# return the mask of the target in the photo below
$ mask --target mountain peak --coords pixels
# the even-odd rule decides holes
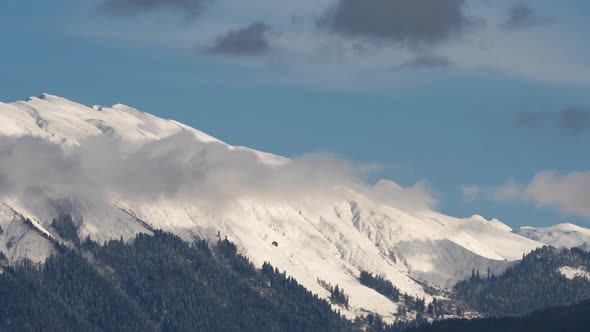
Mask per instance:
[[[589,230],[579,226],[572,223],[561,223],[554,226],[552,227],[555,229],[559,229],[565,231],[571,231],[586,232]]]
[[[476,221],[488,224],[494,227],[508,232],[512,232],[513,230],[512,228],[501,221],[495,218],[493,218],[489,220],[482,216],[478,214],[474,214],[474,215],[467,219],[470,220]]]
[[[590,234],[590,229],[585,228],[572,223],[569,223],[565,222],[567,223],[562,223],[546,227],[540,227],[524,226],[520,227],[520,230],[539,231],[555,231],[557,230],[565,232],[579,232],[586,233]]]
[[[43,92],[37,97],[31,97],[28,99],[38,99],[50,102],[55,101],[65,101],[73,103],[72,101],[62,97],[55,95]]]
[[[571,223],[562,223],[560,224],[548,227],[520,227],[515,233],[537,241],[549,244],[556,247],[579,247],[587,249],[590,249],[590,229],[578,226]]]
[[[37,97],[31,97],[24,101],[18,101],[7,104],[0,103],[0,135],[13,136],[22,136],[27,135],[45,138],[55,143],[76,145],[86,138],[105,135],[119,138],[123,140],[135,142],[148,142],[172,136],[181,133],[188,133],[192,135],[200,142],[221,144],[230,149],[253,152],[263,163],[274,164],[281,164],[287,159],[275,155],[246,148],[235,148],[201,131],[176,121],[161,118],[121,103],[109,107],[98,105],[90,106],[78,103],[65,98],[47,93],[43,93]]]
[[[42,99],[55,98],[60,98],[60,97],[46,93],[41,93],[39,97],[37,98]]]

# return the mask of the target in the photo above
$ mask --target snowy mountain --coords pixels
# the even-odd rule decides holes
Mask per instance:
[[[259,266],[267,261],[293,276],[308,289],[326,298],[330,295],[318,282],[318,278],[338,285],[350,296],[350,310],[343,310],[349,317],[369,311],[390,319],[395,316],[397,304],[357,281],[361,270],[384,276],[403,292],[431,301],[433,295],[431,288],[443,289],[468,276],[474,268],[499,273],[529,252],[553,239],[521,232],[513,233],[510,227],[495,219],[487,220],[480,216],[462,219],[444,215],[422,205],[411,205],[399,200],[377,196],[376,186],[380,192],[395,192],[401,190],[394,182],[381,181],[373,187],[353,181],[347,166],[339,162],[320,158],[290,159],[242,147],[234,147],[204,133],[175,121],[161,119],[121,104],[110,107],[82,105],[59,97],[44,94],[24,101],[0,104],[0,185],[0,249],[12,262],[26,257],[40,262],[51,253],[56,242],[64,242],[50,225],[58,214],[71,214],[77,226],[80,238],[89,237],[100,242],[110,239],[129,239],[141,232],[150,233],[156,229],[171,231],[187,240],[228,238]]]
[[[553,226],[544,228],[526,227],[520,227],[515,233],[533,240],[541,242],[556,247],[563,247],[567,248],[578,247],[587,251],[590,251],[590,230],[570,223],[564,223]]]

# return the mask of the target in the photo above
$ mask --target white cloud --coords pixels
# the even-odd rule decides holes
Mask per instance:
[[[480,195],[481,191],[480,187],[475,185],[463,185],[465,186],[460,186],[459,189],[464,199],[471,201],[474,200]]]
[[[575,172],[563,175],[549,171],[545,171],[537,174],[531,183],[526,187],[526,195],[540,206],[555,206],[568,213],[586,217],[590,217],[590,171],[582,172]]]
[[[410,187],[405,188],[394,182],[389,180],[380,180],[368,190],[369,196],[391,206],[412,210],[426,210],[433,209],[438,205],[438,200],[432,195],[429,184],[423,180]]]
[[[580,216],[590,218],[590,171],[580,172],[574,172],[566,174],[560,174],[554,171],[544,171],[536,174],[530,183],[523,185],[519,185],[512,181],[503,186],[493,190],[493,198],[497,200],[506,201],[520,201],[531,202],[540,207],[552,207],[557,208],[568,215]]]
[[[19,138],[0,137],[0,196],[31,198],[48,198],[54,201],[107,203],[113,196],[138,201],[151,201],[163,198],[195,202],[215,208],[221,208],[239,199],[254,199],[308,202],[345,199],[343,188],[352,189],[402,209],[427,208],[435,206],[436,200],[430,195],[428,186],[422,182],[406,189],[391,181],[381,181],[373,187],[362,180],[367,173],[374,170],[377,165],[362,165],[358,166],[326,154],[306,155],[278,165],[262,163],[253,151],[245,149],[231,149],[220,143],[202,143],[189,134],[179,134],[164,139],[137,146],[104,136],[89,139],[74,147],[65,148],[38,138],[25,137]]]
[[[511,180],[502,186],[494,189],[492,193],[494,199],[500,201],[510,201],[521,200],[526,198],[526,192],[513,180]]]

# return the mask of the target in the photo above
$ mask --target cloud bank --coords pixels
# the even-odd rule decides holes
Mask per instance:
[[[85,18],[71,28],[73,34],[125,43],[125,46],[152,47],[176,52],[183,57],[191,53],[203,60],[218,63],[218,56],[225,56],[224,62],[262,69],[263,74],[255,78],[265,84],[307,84],[352,89],[359,88],[341,77],[364,72],[374,76],[386,86],[412,79],[413,69],[447,69],[442,75],[459,73],[479,77],[481,73],[493,73],[511,80],[515,77],[529,80],[588,85],[590,77],[586,59],[578,57],[583,38],[572,23],[565,19],[543,31],[545,38],[541,40],[535,35],[538,31],[528,28],[553,23],[553,19],[541,15],[531,6],[520,3],[507,8],[506,4],[488,1],[442,0],[332,0],[281,2],[270,0],[101,0],[103,12],[119,15],[150,13],[155,15],[138,15],[132,19],[100,21]],[[158,14],[176,12],[199,20],[189,21]],[[235,84],[234,74],[215,78],[228,84]],[[434,51],[446,57],[426,58],[420,55]],[[539,12],[552,10],[545,5],[534,4]],[[265,25],[271,25],[274,32],[280,32],[280,38],[270,34]],[[395,73],[390,68],[403,69]]]
[[[194,203],[207,207],[220,209],[240,199],[259,199],[268,201],[295,202],[315,202],[344,199],[344,189],[351,189],[400,208],[416,209],[431,208],[437,201],[431,196],[426,185],[422,183],[410,188],[403,188],[391,181],[381,182],[374,187],[366,183],[361,169],[347,162],[328,155],[311,155],[291,160],[280,165],[270,165],[261,162],[257,154],[247,149],[230,148],[220,143],[202,143],[189,134],[180,134],[139,146],[125,144],[119,140],[105,137],[92,138],[82,142],[80,146],[65,148],[38,138],[27,137],[17,138],[0,137],[0,197],[19,197],[25,200],[46,198],[55,201],[93,202],[93,204],[111,204],[114,197],[133,202],[148,202],[163,199]]]

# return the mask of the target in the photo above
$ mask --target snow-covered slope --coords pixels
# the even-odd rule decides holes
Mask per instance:
[[[25,218],[9,206],[4,203],[0,203],[0,249],[7,257],[11,261],[16,261],[25,258],[27,258],[35,262],[42,262],[54,249],[50,236],[41,227],[36,228],[34,222]]]
[[[590,279],[590,272],[586,271],[583,267],[573,267],[566,266],[559,268],[559,272],[566,278],[571,280],[577,278],[581,278]]]
[[[110,107],[82,105],[63,98],[43,93],[38,97],[31,97],[24,101],[19,101],[7,104],[0,102],[0,135],[28,135],[42,137],[54,142],[77,145],[84,139],[89,137],[103,135],[121,138],[125,140],[141,142],[157,140],[183,132],[191,133],[198,140],[202,142],[214,142],[223,144],[232,149],[243,149],[254,152],[269,163],[278,163],[283,162],[285,158],[240,147],[232,147],[200,131],[175,121],[161,119],[122,104],[117,104]]]
[[[577,247],[581,248],[585,250],[590,250],[590,229],[585,228],[569,223],[565,223],[543,228],[525,227],[519,228],[515,233],[528,238],[556,247],[564,247],[568,248]]]
[[[380,275],[390,280],[404,292],[430,300],[432,295],[424,290],[424,284],[442,288],[470,275],[472,268],[499,272],[542,243],[511,232],[510,228],[496,219],[489,221],[479,216],[463,219],[455,218],[425,209],[410,209],[373,199],[360,189],[335,186],[326,197],[307,196],[245,194],[241,187],[251,182],[242,181],[238,187],[231,187],[236,175],[226,171],[227,164],[213,164],[214,180],[223,179],[230,189],[240,192],[218,206],[204,202],[204,195],[190,190],[179,199],[171,193],[152,196],[119,192],[115,182],[106,184],[114,188],[100,188],[104,183],[85,184],[84,193],[95,188],[103,194],[97,199],[82,195],[63,197],[63,192],[26,190],[9,194],[0,192],[0,248],[13,260],[29,257],[39,261],[52,252],[52,242],[62,241],[50,226],[53,218],[59,213],[71,213],[78,227],[81,239],[87,236],[99,241],[121,237],[128,239],[138,233],[161,229],[171,231],[190,241],[198,236],[214,240],[225,236],[239,245],[241,251],[259,265],[266,261],[288,272],[309,289],[325,297],[330,296],[318,283],[318,278],[341,286],[350,297],[350,315],[371,311],[391,319],[395,314],[397,305],[374,291],[361,285],[357,279],[362,269]],[[123,105],[109,107],[81,105],[62,98],[45,94],[40,97],[7,104],[0,103],[0,135],[12,137],[31,136],[59,145],[68,151],[84,145],[91,137],[111,137],[119,142],[132,144],[135,150],[148,155],[166,156],[175,152],[174,162],[193,165],[192,173],[179,172],[180,178],[172,177],[170,181],[181,182],[205,172],[200,166],[201,159],[221,153],[233,156],[255,156],[256,160],[236,158],[239,167],[249,167],[250,174],[278,172],[296,162],[286,158],[241,147],[233,147],[197,130],[174,121],[161,119]],[[132,164],[134,171],[146,166],[165,172],[175,165],[150,165],[145,163]],[[83,166],[87,171],[98,172],[100,167],[118,161],[114,159]],[[190,135],[190,140],[170,141],[165,140],[181,133]],[[217,149],[191,151],[190,145],[213,146]],[[77,187],[66,179],[61,182],[65,187]],[[186,150],[187,154],[179,158],[176,153]],[[295,176],[291,183],[305,177]],[[212,180],[206,176],[204,187]],[[56,176],[49,169],[46,176]],[[84,180],[72,176],[73,182]],[[125,176],[114,179],[125,181]],[[38,181],[44,181],[42,173]]]

